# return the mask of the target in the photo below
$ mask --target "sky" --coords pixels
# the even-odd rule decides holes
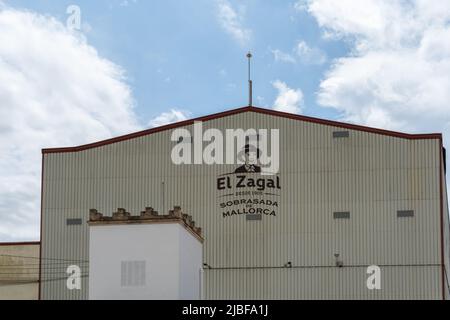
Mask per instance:
[[[247,52],[252,51],[252,77],[254,84],[254,105],[282,111],[412,133],[444,133],[444,144],[450,131],[450,1],[436,0],[180,0],[83,0],[0,0],[0,241],[39,240],[41,148],[79,145],[177,121],[245,106],[247,102]]]

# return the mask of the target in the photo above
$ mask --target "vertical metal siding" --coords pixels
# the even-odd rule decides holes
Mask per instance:
[[[280,172],[282,187],[277,218],[263,216],[262,221],[247,222],[244,215],[224,219],[218,207],[216,180],[218,175],[233,171],[236,167],[231,165],[213,166],[202,165],[174,166],[169,158],[173,144],[170,140],[171,131],[161,132],[81,152],[45,155],[45,160],[42,258],[47,259],[63,259],[59,271],[63,275],[69,262],[79,262],[87,274],[88,246],[88,209],[94,208],[107,215],[122,206],[136,215],[148,205],[165,212],[175,205],[180,205],[184,211],[192,215],[205,232],[204,260],[215,269],[205,270],[205,298],[210,299],[379,299],[440,299],[439,198],[439,140],[408,140],[349,129],[349,138],[333,139],[333,132],[340,128],[253,113],[244,113],[206,122],[203,129],[212,128],[269,128],[280,129]],[[51,275],[44,275],[42,287],[43,299],[87,299],[88,281],[84,278],[82,291],[67,291],[65,280],[50,281]],[[366,265],[382,264],[382,290],[369,291],[366,287]],[[414,219],[397,219],[396,211],[412,209],[416,213]],[[83,218],[84,226],[65,226],[66,218]],[[350,211],[351,219],[332,219],[335,211]],[[344,268],[335,268],[334,253],[339,253],[345,264]],[[293,268],[281,268],[288,261],[292,262]]]
[[[448,201],[448,194],[447,190],[446,177],[443,171],[442,187],[443,193],[443,222],[444,252],[444,279],[443,283],[444,287],[444,295],[446,300],[450,300],[450,227]],[[440,160],[445,162],[445,159]]]

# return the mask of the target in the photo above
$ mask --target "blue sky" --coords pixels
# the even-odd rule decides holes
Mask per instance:
[[[450,133],[450,1],[436,0],[291,0],[282,1],[254,0],[94,0],[0,0],[0,241],[35,240],[39,238],[41,149],[85,144],[176,121],[244,106],[247,102],[247,63],[245,55],[250,49],[253,53],[254,104],[261,107],[410,133],[443,133],[445,147]],[[81,11],[80,29],[67,28],[67,7],[77,5]]]
[[[333,119],[337,114],[332,110],[318,107],[316,103],[316,92],[323,74],[328,68],[333,58],[345,55],[348,50],[344,41],[331,41],[322,39],[320,30],[315,19],[306,12],[300,12],[294,8],[296,1],[229,1],[232,8],[242,16],[241,28],[251,31],[250,39],[242,43],[238,41],[223,28],[218,18],[218,2],[208,0],[130,1],[125,7],[122,0],[73,1],[36,0],[19,1],[8,1],[11,6],[54,16],[63,22],[67,20],[66,8],[73,3],[81,8],[82,23],[89,24],[90,30],[85,33],[89,44],[96,48],[101,56],[111,60],[124,68],[137,103],[137,115],[143,123],[168,109],[173,108],[190,111],[192,116],[202,115],[242,106],[247,103],[247,71],[245,55],[249,49],[253,52],[254,105],[271,108],[278,93],[271,83],[278,79],[284,82],[291,88],[300,88],[304,95],[304,114]],[[311,47],[317,47],[327,55],[327,60],[320,64],[308,63],[287,63],[274,60],[273,50],[291,52],[301,40]]]

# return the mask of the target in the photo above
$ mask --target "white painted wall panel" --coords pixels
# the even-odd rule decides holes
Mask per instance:
[[[178,299],[183,300],[190,300],[201,299],[201,295],[203,288],[201,287],[203,283],[203,275],[201,271],[203,267],[202,246],[201,242],[183,229],[179,228],[179,245],[180,249],[179,256],[179,295]]]
[[[116,299],[126,300],[199,299],[199,270],[202,265],[201,253],[202,247],[200,241],[190,234],[179,223],[168,223],[166,224],[135,224],[99,226],[95,225],[90,227],[89,299],[94,300]],[[134,274],[130,267],[137,264],[145,265],[144,273]],[[127,265],[123,273],[122,264]]]

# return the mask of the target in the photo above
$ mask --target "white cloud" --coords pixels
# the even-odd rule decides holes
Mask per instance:
[[[274,110],[298,114],[302,112],[303,104],[303,92],[299,89],[293,89],[288,87],[287,84],[279,80],[275,80],[277,81],[272,82],[273,87],[278,90],[278,95],[274,103],[273,108]]]
[[[137,0],[124,0],[118,5],[122,7],[127,7],[133,4],[137,3]]]
[[[172,109],[168,112],[165,112],[159,115],[150,121],[149,124],[152,127],[157,127],[162,126],[168,124],[179,122],[187,119],[190,115],[190,113],[186,111],[174,109]]]
[[[271,50],[272,53],[276,62],[280,62],[296,64],[296,63],[300,62],[306,65],[319,65],[324,64],[327,60],[327,55],[320,49],[316,47],[311,47],[304,41],[299,41],[291,53],[287,53],[282,51],[278,49]]]
[[[306,4],[308,12],[316,18],[319,24],[328,34],[346,41],[353,46],[350,55],[337,59],[321,83],[318,98],[320,104],[341,111],[344,119],[355,122],[398,130],[431,132],[442,131],[449,135],[450,114],[448,110],[450,96],[450,2],[438,0],[353,0],[309,0]]]
[[[245,28],[243,25],[244,16],[243,12],[237,12],[228,0],[216,0],[218,10],[218,14],[217,14],[219,22],[223,29],[235,39],[241,46],[247,45],[251,38],[252,33],[250,29]]]
[[[131,91],[124,78],[124,71],[118,66],[99,56],[95,49],[87,43],[83,35],[69,32],[63,24],[50,17],[22,11],[14,10],[5,6],[0,8],[0,101],[0,241],[39,239],[41,148],[78,145],[141,129],[132,110],[134,104]]]
[[[308,0],[301,0],[297,1],[294,5],[294,9],[298,10],[299,11],[307,11],[308,7]]]
[[[289,53],[286,53],[278,49],[274,49],[276,50],[271,50],[272,53],[276,62],[282,62],[291,63],[295,64],[297,62],[294,56]]]
[[[311,47],[304,41],[300,41],[297,45],[294,51],[302,62],[305,64],[312,64],[319,65],[324,64],[327,60],[327,55],[320,49],[315,47]]]

